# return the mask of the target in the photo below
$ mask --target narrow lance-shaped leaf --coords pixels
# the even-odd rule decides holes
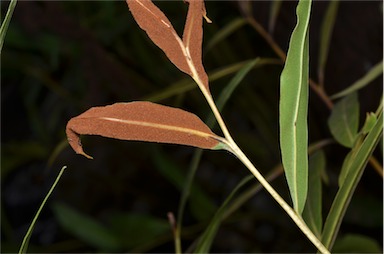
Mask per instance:
[[[324,81],[324,73],[330,45],[331,39],[332,34],[334,26],[336,20],[339,3],[339,2],[340,1],[336,0],[334,1],[330,1],[326,12],[322,22],[321,31],[319,51],[318,73],[319,83],[321,85],[323,85]]]
[[[92,158],[83,151],[79,135],[98,135],[106,137],[124,140],[131,140],[179,144],[193,146],[208,149],[222,149],[224,144],[219,141],[223,139],[216,135],[194,114],[179,109],[148,102],[132,102],[128,103],[118,103],[103,107],[93,107],[80,115],[71,119],[67,124],[66,131],[69,143],[76,153],[84,155],[88,158]]]
[[[284,169],[295,211],[300,215],[305,205],[307,195],[308,169],[307,142],[308,143],[307,117],[308,97],[308,66],[309,62],[308,51],[309,44],[308,37],[308,33],[311,5],[311,1],[302,0],[298,3],[297,10],[297,24],[291,36],[287,58],[281,77],[280,106],[280,140],[282,159]]]
[[[202,62],[202,46],[203,34],[202,21],[204,16],[209,21],[206,17],[205,8],[203,0],[198,0],[188,1],[189,7],[185,26],[184,30],[183,39],[177,34],[171,23],[162,11],[158,8],[149,0],[126,0],[130,10],[134,18],[138,24],[147,34],[156,45],[163,50],[172,63],[182,71],[188,74],[193,78],[199,80],[198,84],[204,86],[200,88],[209,92],[208,77],[204,69]]]
[[[345,96],[362,88],[368,85],[369,84],[383,73],[383,61],[381,61],[374,66],[361,78],[345,89],[331,96],[331,99],[334,99],[339,98]]]
[[[322,184],[321,175],[325,170],[326,163],[326,159],[325,154],[323,150],[319,150],[314,154],[310,156],[309,163],[309,178],[308,197],[303,214],[303,218],[314,233],[317,237],[321,238],[322,224]]]
[[[192,74],[196,75],[200,79],[207,90],[209,91],[208,81],[208,77],[203,66],[202,61],[202,55],[203,27],[203,16],[205,16],[205,9],[204,2],[199,0],[188,0],[189,5],[187,17],[184,29],[183,38],[183,42],[187,53],[191,60],[193,66],[192,68],[197,72]]]
[[[353,195],[356,187],[359,182],[370,157],[380,140],[382,140],[383,124],[383,120],[382,105],[380,105],[380,110],[377,117],[378,120],[371,130],[364,139],[362,143],[352,149],[357,149],[355,158],[349,167],[348,172],[334,199],[326,219],[322,235],[322,243],[329,249],[331,249],[338,233],[341,224],[348,206]]]
[[[182,71],[190,75],[193,75],[188,65],[184,50],[184,45],[171,23],[161,10],[149,0],[126,0],[129,8],[135,20],[140,27],[140,28],[144,30],[152,41],[161,49],[162,49],[172,63]]]

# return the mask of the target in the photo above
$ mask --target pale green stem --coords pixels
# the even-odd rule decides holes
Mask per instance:
[[[279,204],[292,219],[300,229],[307,237],[318,249],[322,253],[326,254],[330,253],[317,237],[313,233],[308,227],[306,223],[303,220],[285,201],[265,179],[237,145],[236,143],[232,142],[228,144],[232,150],[233,154],[247,167],[256,178],[270,194]]]
[[[331,253],[327,249],[308,227],[306,223],[303,220],[285,201],[265,179],[237,145],[231,136],[216,106],[211,95],[198,77],[198,75],[194,75],[194,80],[197,82],[211,109],[216,118],[219,125],[225,137],[224,141],[232,153],[247,167],[260,183],[270,194],[279,204],[292,219],[300,229],[307,237],[318,249],[322,253],[327,254]]]

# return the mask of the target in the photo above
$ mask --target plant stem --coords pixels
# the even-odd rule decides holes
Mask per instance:
[[[260,183],[270,194],[279,204],[292,219],[300,229],[307,237],[318,249],[322,253],[330,253],[326,248],[308,227],[306,223],[303,220],[285,201],[265,179],[251,162],[237,145],[236,143],[232,142],[228,144],[232,150],[233,154],[247,167]]]
[[[280,205],[292,219],[300,229],[307,237],[318,249],[322,253],[326,254],[330,253],[320,241],[313,233],[308,227],[301,217],[295,212],[265,179],[237,145],[231,136],[222,118],[220,113],[217,108],[210,93],[202,84],[201,80],[197,76],[195,79],[202,91],[211,109],[214,114],[221,129],[226,139],[227,146],[234,155],[247,167],[260,183]]]

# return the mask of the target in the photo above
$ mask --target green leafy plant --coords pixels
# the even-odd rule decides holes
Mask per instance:
[[[281,60],[256,58],[207,74],[202,61],[203,21],[211,22],[206,13],[204,0],[189,0],[187,16],[182,37],[180,37],[167,17],[152,1],[127,0],[128,6],[136,22],[177,68],[191,77],[195,84],[189,80],[184,80],[147,99],[153,101],[189,90],[197,85],[211,109],[211,115],[204,121],[194,114],[181,109],[146,101],[136,101],[91,108],[68,121],[66,128],[68,142],[75,152],[91,159],[93,158],[84,152],[80,139],[80,135],[96,135],[115,139],[177,144],[212,150],[226,150],[239,159],[252,175],[245,177],[233,190],[217,210],[201,235],[186,252],[210,252],[212,244],[222,222],[259,190],[263,188],[272,196],[305,235],[321,253],[329,253],[331,249],[343,251],[350,242],[359,242],[374,251],[378,248],[374,242],[357,235],[347,235],[338,242],[336,240],[342,220],[367,163],[374,160],[372,155],[382,136],[382,101],[375,112],[367,113],[366,121],[359,130],[359,104],[357,91],[382,74],[382,61],[373,67],[366,75],[344,90],[331,96],[325,94],[324,75],[331,34],[338,7],[338,1],[330,3],[322,29],[322,39],[318,69],[318,84],[309,78],[309,28],[311,15],[312,1],[300,0],[296,8],[297,24],[292,33],[287,54],[282,51],[264,29],[253,19],[249,10],[245,11],[247,19],[237,19],[221,31],[207,46],[207,51],[238,28],[248,24],[254,27],[269,43]],[[232,136],[221,113],[234,91],[251,70],[265,64],[275,63],[285,62],[280,81],[279,135],[282,162],[265,178],[246,155]],[[138,215],[130,217],[115,215],[111,229],[61,203],[56,203],[52,209],[64,228],[84,241],[103,251],[117,251],[125,247],[123,235],[130,235],[138,243],[144,242],[136,233],[151,231],[154,237],[165,231],[164,221]],[[322,215],[322,183],[325,177],[326,159],[321,148],[330,143],[328,139],[314,144],[308,144],[308,129],[307,122],[309,89],[314,90],[331,111],[328,126],[335,141],[350,151],[344,160],[338,180],[339,188],[324,222]],[[173,231],[176,253],[184,252],[181,242],[182,220],[185,206],[193,188],[194,197],[203,195],[193,185],[193,180],[204,150],[196,150],[188,177],[168,173],[172,166],[164,170],[164,175],[169,175],[169,181],[183,191],[176,220],[171,213],[169,217]],[[210,90],[210,81],[234,72],[236,74],[215,101]],[[285,172],[292,206],[268,182]],[[57,182],[57,178],[34,219],[19,252],[25,253],[34,224],[42,208]],[[275,20],[281,7],[281,1],[277,1],[272,5],[269,32],[273,32]],[[3,22],[1,32],[2,44],[7,24],[9,18]],[[216,121],[223,135],[212,132]],[[166,160],[158,150],[155,154],[155,160]],[[258,180],[258,184],[253,183],[253,176]],[[334,104],[332,100],[342,98]],[[186,182],[183,188],[181,180]]]

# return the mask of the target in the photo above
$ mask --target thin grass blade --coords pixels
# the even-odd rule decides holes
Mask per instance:
[[[79,212],[67,205],[63,203],[56,203],[53,207],[54,213],[62,227],[68,232],[81,239],[82,240],[104,252],[109,251],[116,251],[122,248],[122,243],[117,235],[108,228],[102,224],[91,217],[86,215]]]
[[[368,162],[369,158],[375,149],[381,138],[383,130],[383,121],[382,106],[381,104],[379,114],[376,123],[370,132],[369,132],[360,146],[353,149],[357,149],[356,155],[354,160],[351,164],[350,168],[346,177],[339,189],[333,202],[325,222],[322,238],[322,242],[328,249],[332,249],[334,242],[339,230],[341,223],[346,211],[357,185],[359,182],[364,171],[365,167]]]
[[[56,179],[52,185],[52,186],[45,197],[40,206],[35,216],[32,221],[30,226],[24,238],[20,248],[19,250],[19,254],[23,253],[27,253],[29,242],[31,236],[35,225],[38,218],[48,199],[49,198],[64,172],[64,170],[68,167],[64,166],[60,171]]]
[[[150,101],[154,102],[158,102],[165,99],[196,89],[196,83],[189,79],[183,79],[169,86],[165,89],[143,98],[142,100]],[[226,66],[213,71],[209,75],[209,79],[211,83],[234,73],[238,71],[245,65],[255,60],[251,59]],[[273,58],[262,58],[257,66],[260,66],[274,64],[281,64],[281,61]]]
[[[1,25],[0,30],[0,53],[1,55],[3,45],[8,27],[12,17],[14,10],[16,6],[17,0],[11,0],[10,4],[9,4],[7,12],[5,17]]]
[[[204,232],[199,239],[199,240],[195,249],[194,253],[209,253],[212,244],[215,236],[220,225],[223,217],[229,204],[240,189],[247,183],[254,179],[255,178],[251,175],[244,178],[232,191],[217,211],[210,223]]]
[[[193,179],[198,168],[203,152],[203,150],[199,149],[194,154],[189,170],[186,183],[185,183],[181,198],[180,203],[178,210],[178,216],[177,225],[178,233],[177,237],[180,237],[179,233],[180,234],[185,206],[191,192]],[[249,62],[244,65],[231,80],[224,89],[219,96],[216,104],[219,111],[221,111],[230,97],[241,82],[245,77],[262,59],[257,58]],[[209,128],[213,128],[215,124],[215,119],[212,114],[208,118],[206,122]],[[181,246],[177,246],[177,249],[181,249]],[[180,239],[176,239],[176,241],[180,242]]]
[[[276,21],[280,12],[281,6],[283,1],[281,0],[274,0],[276,1],[271,1],[270,14],[269,16],[268,31],[272,35],[275,27]]]
[[[280,105],[280,145],[283,165],[293,204],[294,209],[298,214],[302,213],[306,201],[308,176],[308,157],[307,152],[308,140],[307,119],[308,97],[308,71],[309,59],[308,55],[309,41],[309,37],[308,32],[312,1],[302,0],[297,4],[297,24],[291,36],[286,62],[283,70],[281,76]]]
[[[213,48],[219,43],[235,32],[247,23],[247,21],[243,18],[236,18],[222,28],[217,32],[215,34],[210,40],[207,44],[206,48],[205,49],[205,54],[211,50]]]
[[[319,49],[319,53],[318,74],[319,84],[323,85],[324,81],[324,72],[328,55],[331,38],[337,14],[339,4],[339,0],[334,0],[336,1],[330,1],[325,15],[322,22]]]
[[[322,179],[322,174],[325,170],[326,162],[325,153],[321,150],[318,151],[309,157],[309,178],[308,197],[303,213],[303,217],[309,227],[319,239],[321,237],[322,225]]]
[[[369,84],[383,73],[383,61],[381,61],[371,68],[367,74],[347,88],[335,94],[330,97],[332,99],[336,99],[345,96],[362,88],[368,85]]]

